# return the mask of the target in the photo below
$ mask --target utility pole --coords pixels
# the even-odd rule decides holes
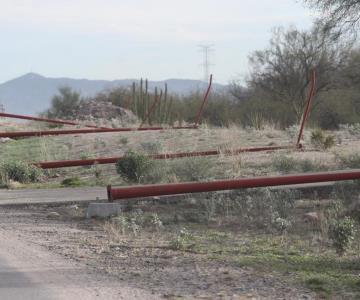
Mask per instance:
[[[214,52],[214,48],[213,50],[214,45],[210,44],[205,44],[203,45],[199,45],[200,50],[203,54],[203,63],[201,64],[203,68],[203,80],[204,82],[208,82],[210,74],[210,66],[214,66],[213,65],[210,61],[210,53]]]

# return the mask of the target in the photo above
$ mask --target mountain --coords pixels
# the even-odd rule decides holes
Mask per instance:
[[[82,97],[91,97],[102,91],[116,87],[129,87],[134,81],[137,82],[139,81],[130,79],[108,81],[104,80],[70,79],[72,78],[48,78],[35,73],[29,73],[1,84],[0,85],[0,104],[3,104],[6,112],[11,113],[33,115],[41,112],[49,108],[52,98],[58,91],[59,87],[67,86],[81,93]],[[149,89],[154,89],[156,86],[162,89],[167,82],[169,92],[184,95],[188,94],[193,91],[202,90],[206,89],[207,84],[198,80],[182,79],[170,79],[162,81],[149,81]],[[219,90],[226,86],[214,83],[213,88]]]

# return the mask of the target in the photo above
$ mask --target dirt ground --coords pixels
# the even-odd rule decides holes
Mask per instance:
[[[40,247],[83,266],[93,271],[107,274],[112,280],[116,279],[123,286],[144,290],[145,292],[160,298],[177,299],[314,299],[314,294],[302,288],[290,285],[275,274],[265,274],[248,267],[244,267],[223,261],[209,260],[207,256],[187,251],[177,251],[169,248],[165,240],[156,233],[143,232],[140,237],[125,236],[117,241],[109,237],[109,233],[106,229],[106,222],[102,220],[86,219],[82,218],[83,208],[78,206],[70,206],[50,207],[46,205],[38,205],[19,208],[2,208],[0,214],[0,231],[10,233],[20,240],[36,247]]]

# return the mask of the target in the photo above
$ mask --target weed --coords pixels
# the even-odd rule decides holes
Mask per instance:
[[[79,177],[69,177],[71,178],[66,178],[63,180],[62,180],[61,184],[64,186],[70,187],[74,187],[83,185],[83,183]]]
[[[306,285],[312,290],[318,293],[320,297],[326,298],[330,297],[331,291],[327,286],[329,283],[327,278],[323,276],[317,275],[313,275],[311,276],[305,280],[305,285]]]
[[[159,231],[163,228],[163,224],[159,217],[156,213],[155,213],[150,216],[150,223],[153,228],[154,229],[158,232]]]
[[[120,141],[120,144],[125,145],[123,146],[127,145],[129,141],[127,137],[121,137],[119,141]]]
[[[170,242],[170,243],[169,247],[174,250],[185,250],[190,248],[194,246],[195,245],[190,242],[193,241],[193,236],[190,231],[189,232],[186,228],[182,228],[176,236]]]

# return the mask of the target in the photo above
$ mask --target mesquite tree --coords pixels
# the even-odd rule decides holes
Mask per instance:
[[[342,69],[347,60],[352,44],[351,42],[341,43],[332,39],[330,35],[321,30],[316,27],[308,31],[302,31],[292,27],[288,29],[280,28],[275,29],[268,48],[252,53],[249,58],[250,68],[249,87],[255,90],[261,91],[266,100],[278,101],[280,105],[285,105],[299,122],[306,102],[311,76],[311,71],[315,68],[318,74],[317,93],[336,87],[338,80],[338,70]]]

